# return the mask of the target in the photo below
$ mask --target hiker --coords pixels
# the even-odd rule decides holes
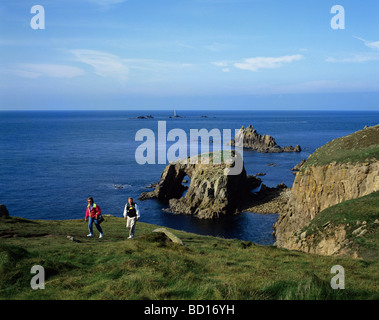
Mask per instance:
[[[93,237],[93,223],[95,223],[95,225],[100,234],[99,238],[103,238],[103,231],[98,220],[101,214],[101,210],[99,206],[98,205],[94,203],[93,197],[89,197],[87,200],[87,206],[86,210],[85,221],[89,220],[88,223],[88,228],[90,233],[86,236],[89,237]]]
[[[134,237],[135,229],[136,222],[138,221],[140,217],[139,210],[137,204],[133,202],[133,200],[130,196],[128,199],[128,203],[125,205],[124,210],[123,217],[127,220],[126,224],[126,228],[129,229],[129,235],[128,239],[132,239]]]

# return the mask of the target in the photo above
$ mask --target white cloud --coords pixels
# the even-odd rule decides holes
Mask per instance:
[[[364,42],[365,45],[370,48],[375,50],[379,50],[379,41],[368,41],[364,39],[359,37],[353,36],[355,38],[363,42]]]
[[[18,67],[9,71],[16,76],[27,78],[38,78],[42,76],[52,77],[57,78],[71,78],[79,76],[84,74],[83,70],[79,68],[70,66],[53,64],[23,64],[16,66]]]
[[[368,54],[364,55],[355,55],[351,57],[345,58],[337,58],[329,57],[325,60],[326,62],[337,63],[344,63],[342,62],[351,63],[361,63],[371,61],[378,61],[379,59],[379,55],[371,55]]]
[[[227,67],[230,63],[231,62],[223,61],[220,61],[216,62],[212,62],[212,64],[220,67]]]
[[[377,42],[367,42],[366,45],[367,46],[370,48],[377,50],[379,50],[379,41],[375,41]]]
[[[21,78],[35,79],[41,76],[41,73],[34,72],[25,70],[15,69],[11,69],[13,70],[8,70],[9,73],[16,76],[23,77]]]
[[[303,59],[305,57],[302,55],[288,55],[290,56],[272,57],[257,57],[244,59],[243,62],[234,63],[233,66],[239,69],[253,71],[251,72],[256,72],[260,69],[264,69],[266,68],[271,69],[280,67],[284,64],[289,63]]]
[[[329,57],[325,59],[326,62],[337,63],[360,63],[372,61],[379,61],[379,54],[372,52],[368,52],[370,53],[359,54],[355,54],[345,58],[339,57],[340,58]],[[371,42],[359,37],[353,36],[354,38],[359,40],[363,42],[365,46],[374,50],[379,50],[379,41],[373,42],[371,40]]]
[[[231,71],[230,68],[231,62],[223,61],[219,61],[217,62],[212,62],[212,64],[218,67],[219,67],[223,68],[220,70],[225,73],[227,73]]]
[[[248,70],[254,72],[256,72],[261,69],[272,69],[281,67],[284,64],[289,63],[303,59],[305,57],[299,54],[297,55],[292,55],[277,57],[256,57],[244,59],[243,61],[218,61],[210,63],[216,66],[221,67],[223,72],[230,72],[230,67],[234,67],[238,69],[244,70]]]
[[[103,77],[110,77],[122,79],[126,79],[126,75],[129,74],[129,68],[125,64],[123,60],[117,56],[109,53],[99,51],[91,50],[70,50],[71,53],[74,54],[78,61],[89,65],[93,67],[96,74]]]

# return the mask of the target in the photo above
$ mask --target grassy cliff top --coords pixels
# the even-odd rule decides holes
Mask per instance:
[[[96,228],[94,238],[87,238],[87,224],[82,220],[51,221],[45,220],[30,220],[14,217],[0,219],[0,299],[188,299],[217,299],[221,300],[264,299],[379,299],[379,293],[377,285],[377,272],[379,268],[379,262],[375,260],[360,260],[344,257],[328,257],[289,251],[271,246],[260,246],[250,242],[197,235],[176,230],[169,230],[184,242],[185,246],[167,242],[164,237],[152,232],[157,226],[141,222],[137,223],[135,239],[128,241],[124,219],[107,215],[102,225],[105,235],[103,239],[97,238]],[[345,290],[334,290],[330,287],[331,269],[333,265],[342,265],[348,277],[348,284]],[[32,290],[29,283],[34,275],[29,272],[34,265],[40,265],[44,267],[46,275],[44,290]],[[66,238],[69,234],[80,242],[74,242]]]
[[[344,226],[346,231],[346,235],[350,242],[349,246],[357,250],[359,256],[367,258],[379,260],[379,190],[366,196],[359,198],[346,201],[328,208],[324,210],[315,217],[308,226],[303,228],[300,232],[306,232],[306,235],[322,233],[327,228],[333,228],[340,225]]]
[[[303,168],[308,166],[329,164],[333,162],[342,163],[370,162],[379,160],[379,125],[366,128],[349,135],[333,140],[316,150],[308,159]]]

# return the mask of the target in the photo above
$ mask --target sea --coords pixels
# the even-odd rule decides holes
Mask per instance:
[[[140,221],[203,235],[210,235],[229,239],[233,238],[271,246],[275,241],[273,234],[273,225],[278,218],[278,213],[260,214],[248,212],[213,220],[202,220],[192,216],[176,215],[165,210],[169,206],[154,199],[142,201],[137,200],[142,192],[151,191],[150,185],[159,181],[161,175],[168,162],[158,161],[158,152],[163,153],[180,140],[166,141],[166,147],[158,142],[158,122],[165,123],[167,134],[174,129],[184,132],[187,145],[191,143],[191,129],[218,129],[222,134],[224,129],[230,129],[234,137],[234,130],[252,125],[258,133],[272,135],[279,146],[300,145],[302,150],[298,153],[260,153],[244,149],[243,158],[247,174],[266,173],[261,178],[264,184],[270,187],[283,183],[291,187],[295,177],[290,169],[305,159],[318,148],[332,140],[379,123],[379,111],[231,111],[177,110],[177,118],[172,117],[174,110],[135,110],[131,111],[0,111],[0,203],[5,204],[11,216],[33,219],[49,219],[60,220],[84,218],[87,198],[91,195],[101,208],[103,213],[121,217],[128,197],[133,197],[139,206],[141,217]],[[139,164],[136,159],[136,152],[147,139],[136,139],[137,132],[151,132],[155,150],[151,150],[155,163]],[[106,237],[106,221],[103,226]],[[83,226],[83,235],[88,230]]]

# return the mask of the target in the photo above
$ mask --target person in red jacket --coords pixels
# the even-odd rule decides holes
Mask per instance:
[[[85,218],[85,221],[89,220],[88,223],[88,228],[90,233],[86,236],[89,237],[93,237],[93,223],[95,223],[95,225],[100,234],[99,238],[103,238],[103,231],[99,223],[98,222],[98,218],[101,213],[101,209],[98,205],[94,203],[93,197],[89,197],[87,200],[87,206]]]

